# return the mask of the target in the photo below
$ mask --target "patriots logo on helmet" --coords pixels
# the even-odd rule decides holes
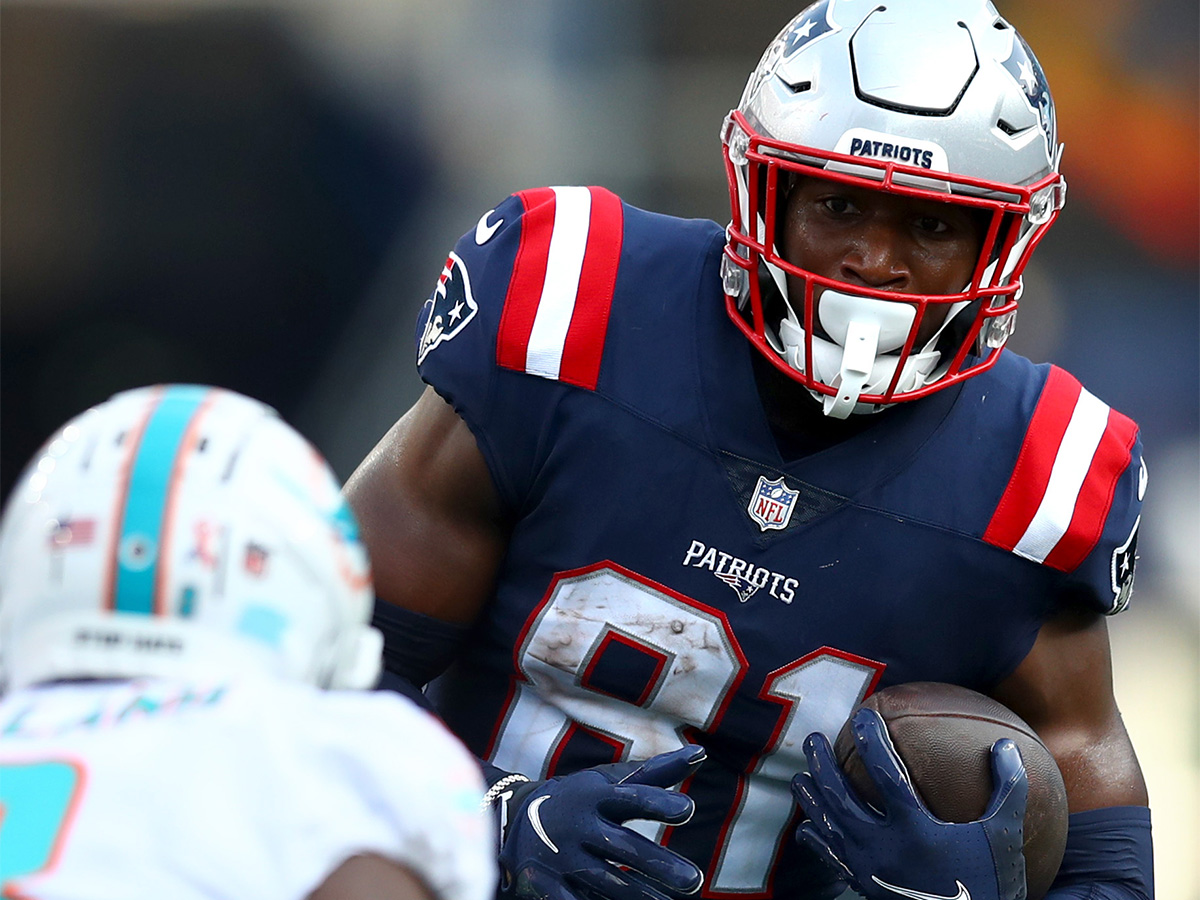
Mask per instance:
[[[762,59],[752,74],[744,92],[742,103],[755,94],[769,78],[773,77],[782,62],[815,39],[833,30],[826,14],[829,0],[821,0],[796,17],[776,38],[766,50]]]
[[[446,261],[432,295],[424,304],[417,360],[420,365],[431,350],[458,335],[477,313],[478,307],[473,297],[466,265],[458,255],[452,251]]]
[[[1053,157],[1056,131],[1055,114],[1047,80],[1041,67],[1024,39],[1014,33],[1011,55],[1002,63],[1005,69],[1021,87],[1031,108],[1037,112],[1041,129],[1046,138],[1048,149]]]
[[[826,12],[828,5],[828,0],[823,0],[808,8],[805,12],[794,20],[783,36],[784,45],[783,52],[784,57],[790,56],[799,49],[818,37],[832,30],[832,25],[828,22]]]

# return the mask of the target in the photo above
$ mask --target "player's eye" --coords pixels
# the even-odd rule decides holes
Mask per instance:
[[[930,234],[943,234],[949,230],[949,225],[941,219],[935,216],[921,216],[916,219],[916,226],[921,231]]]
[[[846,215],[858,211],[854,205],[848,198],[841,196],[832,196],[822,199],[821,203],[828,211],[836,215]]]

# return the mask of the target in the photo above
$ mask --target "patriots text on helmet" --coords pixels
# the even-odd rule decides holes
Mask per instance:
[[[849,151],[850,155],[869,157],[879,159],[888,159],[928,169],[933,167],[933,153],[929,150],[902,144],[859,138],[852,139]]]

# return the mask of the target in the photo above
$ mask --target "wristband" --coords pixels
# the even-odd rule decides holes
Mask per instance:
[[[481,809],[486,810],[490,809],[501,795],[511,786],[518,783],[524,783],[530,780],[526,776],[515,773],[506,776],[498,781],[490,787],[484,795],[481,804]]]

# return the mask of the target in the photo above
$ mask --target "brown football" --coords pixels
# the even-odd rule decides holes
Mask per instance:
[[[1061,862],[1066,840],[1068,809],[1064,784],[1055,760],[1030,726],[1004,705],[982,694],[955,685],[933,682],[916,682],[889,687],[867,698],[861,705],[876,710],[884,720],[893,743],[923,801],[932,814],[946,822],[966,823],[981,818],[993,794],[990,749],[997,740],[1007,737],[1016,743],[1027,771],[1029,791],[1023,829],[1029,900],[1040,900],[1049,889]],[[848,721],[835,741],[835,755],[854,788],[867,801],[878,807],[881,798],[859,759]]]

